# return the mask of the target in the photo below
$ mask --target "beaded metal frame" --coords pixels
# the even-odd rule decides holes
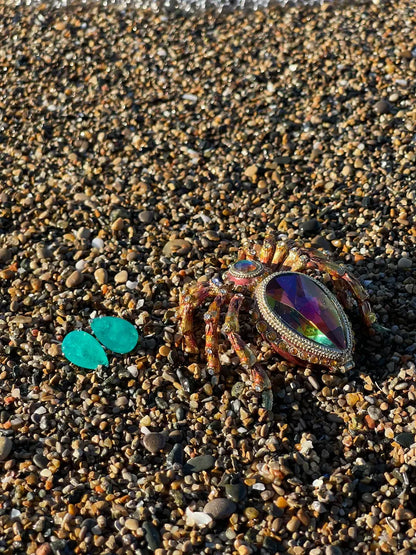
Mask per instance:
[[[260,262],[256,260],[249,260],[250,263],[256,266],[255,270],[248,272],[239,271],[234,267],[241,261],[238,261],[231,266],[227,271],[230,275],[238,279],[251,279],[259,276],[265,273],[265,269],[264,265]]]
[[[256,321],[256,328],[272,345],[277,351],[285,351],[294,356],[315,364],[321,364],[331,367],[348,366],[352,365],[354,343],[351,325],[341,305],[335,296],[319,281],[302,273],[289,271],[272,273],[259,283],[254,291],[254,296],[256,309],[254,313]],[[289,326],[273,312],[266,300],[266,289],[269,282],[277,276],[289,274],[299,275],[314,282],[334,305],[340,318],[346,341],[346,349],[340,349],[336,347],[321,346],[317,342],[307,338]]]

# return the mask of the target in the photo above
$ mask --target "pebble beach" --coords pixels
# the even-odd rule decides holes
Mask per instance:
[[[178,11],[90,3],[57,8],[45,3],[19,7],[0,0],[0,555],[179,555],[183,553],[217,555],[416,553],[416,184],[416,5],[410,0],[272,6],[256,11],[242,9]],[[235,259],[244,233],[260,241],[268,225],[284,236],[328,251],[364,283],[380,326],[369,336],[351,315],[357,341],[354,370],[337,374],[318,367],[308,372],[278,358],[257,336],[247,310],[242,315],[241,334],[257,352],[272,381],[274,405],[268,412],[226,340],[220,342],[222,373],[213,387],[202,357],[187,355],[180,349],[176,318],[179,294],[187,282],[220,276]],[[137,326],[140,345],[128,355],[109,354],[109,365],[86,371],[67,362],[60,349],[64,337],[76,328],[90,332],[89,319],[101,315],[122,317]],[[202,322],[198,340],[203,347]]]

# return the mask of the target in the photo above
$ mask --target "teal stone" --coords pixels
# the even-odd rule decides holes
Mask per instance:
[[[69,332],[64,339],[62,345],[62,352],[67,359],[74,364],[80,367],[88,369],[95,369],[100,365],[108,365],[108,360],[105,351],[98,341],[91,335],[80,330]]]
[[[106,347],[116,353],[123,354],[130,352],[136,345],[138,341],[138,333],[135,327],[129,322],[123,319],[115,317],[100,317],[94,319],[90,322],[93,332],[99,341]]]

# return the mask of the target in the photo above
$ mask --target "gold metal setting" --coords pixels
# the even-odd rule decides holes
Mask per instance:
[[[354,342],[351,325],[341,305],[335,296],[320,282],[310,276],[307,276],[317,284],[323,292],[333,303],[337,309],[346,338],[346,349],[341,349],[321,346],[312,340],[308,339],[288,326],[282,319],[275,315],[268,305],[265,298],[267,285],[274,277],[284,274],[291,273],[306,276],[300,272],[293,272],[285,271],[271,274],[261,281],[257,286],[254,292],[255,301],[262,317],[274,332],[281,336],[282,340],[286,345],[286,350],[301,357],[305,357],[311,362],[322,364],[342,365],[347,364],[352,360],[352,354]]]
[[[234,264],[228,269],[227,273],[234,277],[238,279],[248,279],[255,278],[261,275],[266,271],[262,263],[256,260],[250,260],[251,263],[256,265],[256,269],[250,272],[240,272],[234,268]]]

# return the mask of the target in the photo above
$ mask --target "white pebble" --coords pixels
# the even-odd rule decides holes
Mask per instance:
[[[85,260],[78,260],[76,263],[75,268],[79,271],[81,272],[85,268],[87,264]]]
[[[211,516],[206,513],[198,511],[193,512],[188,507],[186,510],[186,522],[188,526],[196,525],[199,527],[204,527],[210,524],[213,520]]]
[[[192,94],[185,93],[187,94],[183,94],[182,97],[183,100],[187,100],[192,102],[196,102],[198,99],[198,98],[196,95]]]
[[[100,250],[103,249],[104,245],[104,241],[100,238],[99,237],[95,237],[92,241],[91,246],[92,244],[92,247]]]
[[[137,366],[133,365],[127,367],[127,371],[134,377],[137,377],[138,373],[138,371]]]
[[[137,288],[138,284],[138,282],[136,281],[127,280],[126,285],[127,288],[129,289],[133,289]]]
[[[326,509],[322,502],[316,501],[314,501],[311,505],[312,509],[317,512],[320,513],[326,512]]]

